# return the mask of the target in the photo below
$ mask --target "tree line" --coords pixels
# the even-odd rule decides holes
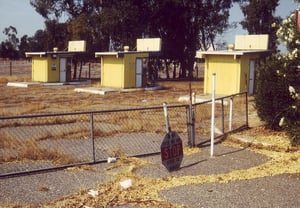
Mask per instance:
[[[146,37],[158,37],[162,39],[162,53],[160,58],[167,64],[176,62],[180,68],[180,78],[192,78],[193,74],[194,58],[197,50],[206,50],[210,47],[216,48],[216,38],[232,27],[228,21],[230,8],[238,2],[245,18],[240,24],[251,34],[269,34],[271,38],[270,47],[276,49],[276,28],[271,27],[271,23],[280,21],[280,17],[273,17],[279,0],[268,0],[262,1],[252,0],[139,0],[32,0],[29,2],[45,20],[45,29],[36,31],[33,37],[25,35],[18,40],[17,35],[17,29],[12,26],[5,28],[3,32],[7,39],[1,43],[0,57],[15,59],[24,57],[26,51],[49,51],[56,47],[64,51],[67,47],[67,42],[71,40],[86,40],[87,46],[86,59],[93,58],[96,51],[122,50],[123,46],[127,45],[133,50],[136,46],[136,39]],[[63,16],[65,21],[61,22]]]

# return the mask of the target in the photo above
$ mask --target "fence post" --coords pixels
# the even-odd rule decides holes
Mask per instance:
[[[166,132],[169,133],[171,132],[171,127],[170,127],[168,114],[167,103],[163,103],[163,107],[165,120],[166,126]]]
[[[89,63],[88,68],[88,78],[91,79],[91,63]]]
[[[224,110],[224,99],[221,100],[222,115],[222,134],[226,133],[225,132],[225,128],[224,125],[225,121],[224,123],[225,119]]]
[[[245,93],[246,99],[246,126],[247,128],[249,124],[248,121],[248,92]]]
[[[233,113],[233,97],[230,97],[230,105],[229,120],[229,131],[232,131],[232,127]]]
[[[212,76],[212,101],[211,118],[211,139],[210,152],[210,156],[213,157],[214,153],[214,139],[215,123],[215,95],[216,79],[216,73],[213,73]]]
[[[10,76],[12,76],[12,62],[10,60]]]
[[[96,159],[95,158],[95,149],[94,134],[94,124],[93,113],[91,113],[90,116],[90,129],[91,133],[92,147],[92,155],[93,161],[95,164]]]
[[[191,81],[189,84],[190,97],[190,101],[189,108],[187,114],[188,112],[188,143],[189,147],[194,147],[195,145],[195,119],[194,106],[193,106],[195,102],[195,93],[192,93],[191,85]]]

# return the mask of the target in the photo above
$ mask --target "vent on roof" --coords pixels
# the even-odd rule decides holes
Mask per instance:
[[[235,50],[267,50],[268,48],[269,35],[236,35],[235,40]]]
[[[68,44],[68,52],[85,52],[86,50],[86,41],[82,40],[78,41],[69,41]]]
[[[137,51],[149,51],[156,52],[161,51],[161,38],[144,38],[142,39],[137,39]]]

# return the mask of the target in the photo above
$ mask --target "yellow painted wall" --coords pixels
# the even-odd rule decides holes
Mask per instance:
[[[124,88],[134,88],[136,84],[135,80],[136,68],[136,54],[125,54],[124,57],[124,66],[125,70],[124,79]]]
[[[235,60],[233,55],[205,55],[205,62],[204,85],[204,94],[212,94],[212,74],[216,72],[216,94],[220,94],[227,95],[248,91],[250,71],[249,67],[250,63],[250,60],[255,60],[260,57],[256,54],[247,54],[249,55],[238,56]]]
[[[240,84],[241,82],[240,88],[240,92],[244,91],[248,91],[249,86],[250,68],[250,60],[256,60],[260,57],[256,54],[249,54],[241,57],[241,71]]]
[[[134,88],[136,84],[136,60],[137,58],[141,58],[148,57],[148,53],[128,53],[121,57],[117,58],[116,55],[105,55],[101,57],[101,85],[105,87],[126,88]]]
[[[139,58],[144,58],[149,56],[148,53],[134,53],[132,54],[128,53],[130,54],[125,54],[124,59],[125,74],[124,77],[124,88],[132,88],[136,87],[136,59]]]
[[[101,61],[101,85],[105,87],[110,87],[123,88],[124,86],[124,65],[123,63],[124,59],[122,58],[118,58],[114,55],[110,55],[112,56],[102,56]]]
[[[38,57],[33,57],[32,60],[32,81],[46,82],[47,80],[48,74],[47,76],[48,66],[47,59]]]
[[[59,58],[57,57],[56,59],[52,59],[50,55],[48,58],[48,64],[49,62],[48,69],[48,82],[59,82]]]
[[[248,55],[246,55],[241,57],[241,70],[240,83],[240,87],[239,91],[242,92],[242,91],[246,91],[248,90],[249,70],[249,64],[250,56]]]
[[[212,74],[216,72],[216,94],[225,94],[223,95],[231,94],[239,92],[239,88],[240,80],[239,78],[240,74],[240,61],[241,60],[237,59],[235,61],[233,56],[216,55],[212,56],[206,56],[205,59],[205,70],[204,89],[204,93],[211,94],[212,92]]]
[[[32,57],[32,81],[45,82],[55,82],[59,81],[59,60],[58,58],[54,59],[51,58],[51,56],[47,57],[43,57],[35,56],[37,57]]]

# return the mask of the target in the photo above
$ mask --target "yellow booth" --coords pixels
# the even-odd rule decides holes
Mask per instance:
[[[149,38],[147,39],[137,39],[137,51],[129,51],[128,45],[124,47],[124,51],[114,52],[96,52],[95,55],[96,58],[101,58],[101,86],[106,87],[119,88],[123,89],[132,88],[143,88],[147,86],[147,81],[146,76],[148,65],[148,61],[150,57],[157,57],[159,54],[161,42],[161,39],[157,38]]]
[[[147,67],[147,60],[149,57],[149,53],[145,52],[98,52],[94,55],[101,58],[101,86],[106,87],[120,88],[124,89],[129,88],[138,88],[145,87],[146,83],[145,76],[145,70]]]
[[[71,68],[70,59],[72,58],[73,54],[68,52],[58,52],[52,51],[54,52],[26,52],[26,57],[32,59],[32,81],[43,82],[65,82],[70,81],[71,77]]]
[[[204,60],[204,94],[212,94],[212,74],[215,73],[216,75],[216,86],[215,90],[216,94],[227,95],[248,91],[249,94],[253,94],[255,87],[255,67],[258,60],[268,55],[271,51],[267,49],[268,47],[268,35],[241,35],[235,37],[235,46],[228,47],[228,50],[220,51],[205,51],[197,52],[196,58]]]
[[[53,51],[45,52],[25,52],[25,56],[32,59],[32,81],[43,82],[60,82],[62,83],[71,81],[71,68],[72,58],[75,53],[80,53],[85,51],[86,44],[85,41],[69,41],[68,46],[68,51],[58,51],[57,48],[54,48]]]

